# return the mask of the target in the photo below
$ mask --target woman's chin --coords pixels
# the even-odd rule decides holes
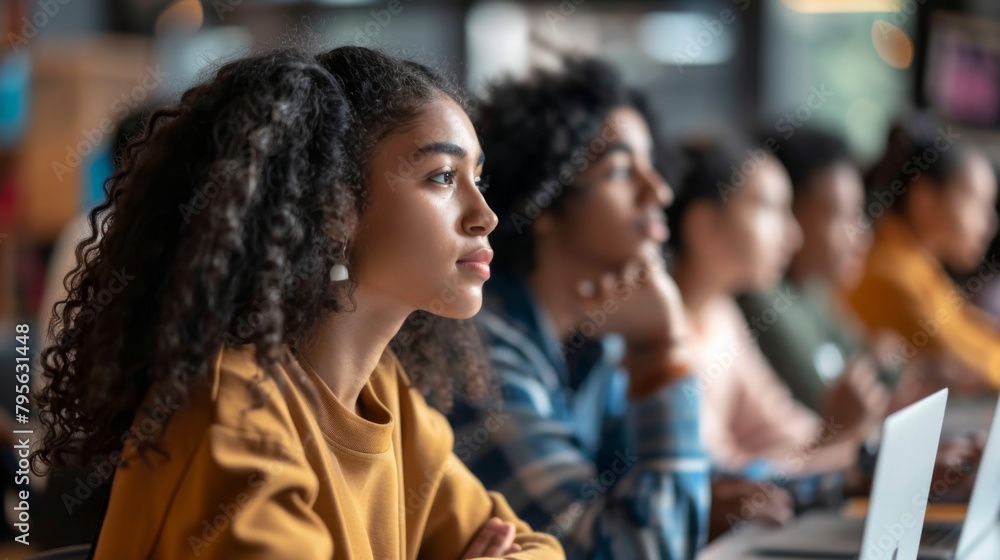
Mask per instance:
[[[473,317],[478,313],[481,308],[481,302],[473,306],[468,306],[464,308],[456,310],[454,312],[447,315],[448,318],[457,319],[469,319]]]
[[[479,311],[482,305],[482,294],[481,289],[473,294],[464,294],[448,303],[442,305],[440,300],[436,305],[432,305],[426,310],[438,316],[451,319],[469,319],[476,315]]]

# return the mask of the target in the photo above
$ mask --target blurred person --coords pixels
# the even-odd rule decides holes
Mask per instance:
[[[699,403],[686,397],[696,381],[690,375],[679,293],[663,267],[660,245],[668,234],[661,209],[671,200],[671,189],[653,167],[654,122],[642,95],[626,87],[615,69],[600,61],[565,56],[559,69],[536,70],[525,80],[508,79],[494,88],[476,120],[488,158],[486,200],[500,217],[491,239],[496,251],[496,271],[485,289],[484,308],[476,318],[489,340],[491,362],[502,388],[497,399],[457,404],[450,418],[456,434],[456,452],[487,487],[503,492],[517,513],[535,527],[559,536],[570,558],[693,558],[707,539],[710,469],[699,439]]]
[[[335,555],[376,558],[563,557],[557,542],[520,522],[500,495],[488,492],[454,456],[448,422],[424,401],[425,395],[446,409],[450,395],[485,395],[485,363],[479,336],[466,319],[479,310],[491,252],[486,238],[497,222],[478,189],[483,155],[456,88],[429,68],[364,48],[342,47],[317,56],[294,50],[279,50],[225,64],[211,79],[186,91],[176,105],[152,113],[142,137],[126,147],[120,168],[107,183],[107,200],[90,212],[91,235],[77,247],[80,262],[70,275],[66,300],[57,304],[52,346],[42,356],[46,384],[39,399],[46,434],[32,456],[33,469],[94,466],[99,472],[117,466],[95,558],[330,558]],[[408,342],[388,350],[391,340],[405,334]],[[417,312],[420,329],[406,321]]]
[[[667,211],[675,233],[671,241],[673,253],[672,271],[680,289],[696,349],[694,361],[699,377],[697,391],[703,400],[702,436],[719,473],[735,473],[752,479],[790,482],[817,474],[840,471],[853,465],[861,442],[877,418],[874,413],[859,414],[848,421],[837,416],[816,414],[797,401],[772,368],[756,343],[758,329],[747,323],[733,298],[738,292],[771,290],[779,281],[792,256],[802,243],[802,233],[792,214],[792,190],[788,175],[778,160],[761,147],[734,136],[689,141],[683,148],[688,161],[673,205]],[[844,389],[830,392],[838,398],[862,403],[873,394],[874,376],[843,376]],[[773,302],[773,312],[780,316],[792,303],[779,298]],[[799,503],[808,503],[811,499],[805,491],[793,495]],[[868,411],[879,405],[855,404],[856,408]],[[842,408],[841,402],[830,402],[831,409]]]
[[[847,300],[869,329],[892,329],[904,339],[893,356],[900,365],[917,356],[938,358],[942,364],[936,371],[942,383],[962,390],[985,386],[1000,387],[1000,332],[994,322],[968,300],[1000,271],[999,255],[984,255],[985,249],[997,231],[997,181],[987,158],[948,127],[939,126],[922,114],[892,128],[885,153],[869,174],[869,187],[874,193],[854,230],[870,229],[874,217],[874,243],[867,257],[860,282],[847,291]],[[974,273],[963,285],[956,285],[947,274],[945,266],[959,274]]]
[[[853,163],[846,144],[835,135],[807,128],[799,130],[791,139],[774,139],[774,155],[788,172],[793,192],[792,211],[802,233],[802,244],[790,259],[785,277],[773,291],[748,294],[737,299],[746,320],[756,329],[758,343],[767,360],[795,398],[817,413],[831,412],[836,418],[849,420],[868,411],[856,409],[829,410],[830,391],[842,374],[870,377],[877,367],[889,380],[895,376],[887,364],[879,369],[878,351],[897,342],[895,335],[879,336],[877,344],[866,348],[864,328],[840,297],[840,290],[855,285],[860,277],[865,256],[870,246],[870,235],[865,232],[854,233],[852,229],[863,206],[865,193],[861,174]],[[780,300],[783,308],[779,317],[773,307]],[[880,399],[872,399],[871,404],[887,403],[885,395]],[[883,392],[879,387],[872,385],[872,391]]]
[[[789,174],[793,190],[792,212],[803,234],[801,246],[791,258],[784,280],[771,292],[746,295],[738,299],[746,320],[752,325],[762,352],[796,398],[818,414],[828,413],[839,421],[848,421],[864,413],[876,418],[920,399],[937,386],[925,386],[923,369],[934,366],[916,359],[906,363],[905,375],[897,386],[901,368],[891,360],[902,339],[890,331],[869,333],[841,299],[841,290],[857,285],[871,240],[870,232],[856,228],[864,202],[863,179],[852,161],[846,144],[837,136],[817,130],[801,129],[789,140],[776,139],[774,154]],[[968,496],[974,476],[963,476],[977,466],[982,450],[982,438],[944,435],[936,471],[941,479],[950,468],[963,471],[961,484],[953,486],[948,497],[953,500]],[[859,376],[867,380],[871,398],[855,399],[831,393],[849,391],[851,385],[839,382],[841,375]],[[860,459],[860,472],[851,473],[864,479],[871,476],[877,447],[864,446]],[[779,317],[773,307],[778,300],[787,302]],[[883,384],[869,383],[877,370]],[[865,484],[851,491],[864,491]]]

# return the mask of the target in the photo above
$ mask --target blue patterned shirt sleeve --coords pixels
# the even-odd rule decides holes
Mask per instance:
[[[611,395],[609,407],[590,402],[570,403],[577,395],[567,389],[540,346],[528,346],[532,341],[493,319],[486,326],[493,336],[490,359],[500,382],[502,398],[473,405],[461,402],[450,415],[456,436],[456,452],[488,488],[502,492],[520,517],[538,530],[549,532],[561,540],[569,558],[655,558],[675,560],[693,559],[707,540],[709,507],[710,463],[699,439],[699,404],[694,377],[675,382],[642,400],[627,402],[623,384],[612,381],[626,379],[620,371],[593,394]],[[580,416],[570,413],[575,405],[590,414],[599,438],[580,433]],[[619,419],[612,418],[614,407],[624,412]],[[586,443],[597,438],[599,450]]]

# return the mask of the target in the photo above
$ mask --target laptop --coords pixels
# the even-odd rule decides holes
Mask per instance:
[[[847,519],[837,513],[825,512],[804,515],[797,521],[756,541],[753,548],[759,554],[774,556],[791,556],[810,558],[859,558],[863,560],[916,560],[947,401],[948,390],[944,389],[888,416],[884,421],[881,447],[876,464],[868,512],[866,519]]]
[[[923,532],[919,557],[936,560],[962,559],[967,557],[981,545],[986,546],[986,542],[1000,542],[1000,401],[998,401],[991,423],[973,488],[964,522],[949,524],[937,524],[926,527]]]

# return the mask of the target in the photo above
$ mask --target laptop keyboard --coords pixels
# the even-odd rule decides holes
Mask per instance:
[[[961,533],[961,524],[954,524],[952,525],[938,525],[925,527],[921,535],[921,546],[940,548],[953,548],[957,546],[958,540]]]

